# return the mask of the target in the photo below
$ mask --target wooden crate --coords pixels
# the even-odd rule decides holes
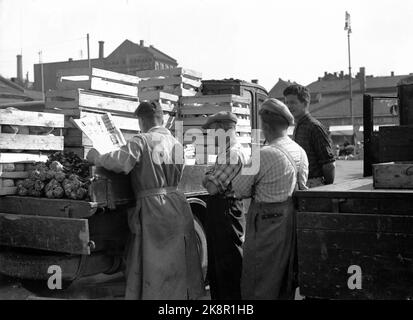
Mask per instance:
[[[142,101],[155,102],[160,104],[164,112],[175,112],[175,114],[178,110],[179,102],[179,96],[171,94],[161,91],[148,91],[146,92],[141,92],[139,95],[139,100]]]
[[[80,108],[94,111],[109,112],[115,115],[129,116],[133,115],[139,105],[139,99],[137,98],[127,97],[118,95],[103,93],[81,89],[76,89],[72,90],[51,90],[46,93],[46,110],[55,110],[55,112],[67,115],[74,116],[78,115]]]
[[[413,289],[410,284],[413,277],[413,215],[411,211],[413,204],[413,190],[374,190],[372,178],[363,178],[335,185],[324,186],[296,193],[297,208],[297,228],[300,294],[309,297],[336,299],[405,299],[413,296]],[[362,289],[351,289],[348,285],[349,278],[354,274],[348,271],[351,266],[359,266],[361,270]]]
[[[158,91],[162,91],[180,96],[195,96],[200,88],[202,75],[196,71],[180,68],[172,68],[174,69],[154,70],[149,70],[137,72],[137,75],[141,80],[138,85],[140,94],[147,94]]]
[[[413,162],[389,162],[387,163],[373,164],[373,178],[374,188],[381,189],[413,189]]]
[[[379,146],[379,153],[378,155],[380,163],[396,161],[413,161],[413,150],[412,146],[413,136],[413,126],[391,126],[387,127],[380,127],[379,130],[378,142]]]
[[[27,178],[28,173],[24,169],[24,163],[44,160],[47,156],[41,154],[59,150],[63,150],[63,137],[59,131],[64,125],[64,120],[63,116],[54,114],[46,113],[23,111],[12,109],[0,109],[0,150],[3,151],[0,155],[0,195],[8,195],[17,193],[16,181]],[[60,135],[52,135],[51,132]],[[9,169],[12,166],[18,168]],[[37,154],[33,154],[29,152],[36,152]],[[16,133],[10,133],[11,130]]]
[[[138,88],[139,78],[134,76],[114,72],[95,68],[88,69],[87,67],[82,69],[75,69],[61,70],[57,72],[58,81],[57,82],[57,89],[61,90],[76,89],[80,88],[97,91],[118,94],[137,98],[138,94]]]

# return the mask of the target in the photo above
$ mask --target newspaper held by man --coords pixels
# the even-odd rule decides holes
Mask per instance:
[[[127,143],[122,133],[116,126],[112,116],[109,112],[104,114],[93,114],[83,117],[79,119],[70,119],[92,142],[93,147],[101,154],[103,154],[117,150],[121,147]]]

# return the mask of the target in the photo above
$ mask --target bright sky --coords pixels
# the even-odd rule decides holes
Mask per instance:
[[[245,80],[259,79],[259,83],[269,90],[279,79],[292,80],[307,85],[326,72],[348,71],[347,36],[344,26],[346,9],[351,15],[352,27],[351,46],[353,74],[357,73],[359,67],[365,66],[367,74],[390,75],[391,70],[398,74],[407,74],[413,72],[413,0],[251,0],[15,0],[0,0],[0,75],[13,78],[16,74],[16,55],[22,51],[24,77],[29,71],[29,79],[33,80],[33,64],[39,61],[38,51],[42,50],[44,62],[62,61],[71,58],[87,58],[86,33],[90,34],[92,59],[98,56],[98,40],[104,40],[106,56],[126,39],[137,42],[142,39],[178,60],[180,66],[202,72],[204,79],[237,78]]]

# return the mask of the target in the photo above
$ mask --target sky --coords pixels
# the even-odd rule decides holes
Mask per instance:
[[[348,71],[347,33],[344,29],[346,10],[350,13],[352,26],[351,43],[352,75],[356,74],[360,67],[365,67],[367,75],[384,76],[394,71],[396,75],[413,73],[413,1],[407,0],[233,0],[0,0],[0,74],[8,78],[16,76],[16,55],[22,52],[24,77],[29,71],[29,79],[33,81],[33,64],[39,62],[38,51],[42,51],[42,62],[64,61],[69,58],[78,59],[87,57],[86,33],[90,34],[90,58],[98,57],[98,40],[105,40],[105,57],[126,39],[138,43],[143,40],[176,59],[181,67],[200,71],[205,79],[236,78],[246,80],[256,79],[269,91],[279,79],[295,81],[305,85],[317,80],[325,71],[332,72]]]

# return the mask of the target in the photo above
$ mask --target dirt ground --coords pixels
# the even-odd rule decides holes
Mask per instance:
[[[0,300],[52,299],[123,299],[123,295],[125,284],[123,274],[107,275],[100,275],[83,278],[75,282],[67,290],[56,290],[52,291],[47,289],[39,292],[32,292],[23,287],[19,281],[5,277],[0,275]],[[360,178],[363,176],[363,161],[359,160],[340,160],[336,162],[336,176],[335,183],[340,183],[349,180]],[[211,299],[208,290],[207,294],[200,299],[207,300]],[[297,293],[297,299],[300,299],[299,295]]]

